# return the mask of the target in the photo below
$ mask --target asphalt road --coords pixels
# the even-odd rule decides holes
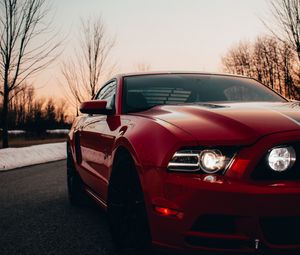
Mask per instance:
[[[85,208],[77,208],[69,205],[67,197],[66,182],[65,161],[60,161],[47,164],[33,166],[7,172],[0,173],[0,255],[12,255],[16,254],[29,255],[59,254],[86,255],[117,255],[112,243],[107,224],[106,215],[96,206],[89,206]]]
[[[115,250],[112,243],[105,213],[97,206],[93,203],[82,208],[75,207],[70,205],[67,198],[65,160],[56,162],[28,167],[6,172],[0,172],[0,255],[46,255],[50,254],[61,255],[120,255]],[[167,255],[167,253],[161,253],[155,250],[154,255]]]

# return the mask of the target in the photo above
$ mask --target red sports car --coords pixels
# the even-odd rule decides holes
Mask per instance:
[[[152,247],[175,250],[186,254],[204,251],[221,252],[231,252],[290,251],[296,255],[300,247],[300,102],[290,102],[253,79],[243,77],[224,75],[192,73],[149,73],[121,75],[107,82],[92,100],[82,104],[80,109],[83,114],[76,119],[70,132],[67,147],[67,169],[69,197],[72,204],[81,204],[87,194],[107,211],[113,239],[118,247],[124,252],[130,254],[143,254]]]

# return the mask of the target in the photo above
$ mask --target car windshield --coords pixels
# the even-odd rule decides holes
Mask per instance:
[[[153,75],[128,76],[124,78],[123,109],[126,113],[142,111],[158,105],[187,104],[215,103],[238,102],[285,102],[286,100],[268,88],[253,79],[239,77],[220,75],[186,74],[157,74]]]

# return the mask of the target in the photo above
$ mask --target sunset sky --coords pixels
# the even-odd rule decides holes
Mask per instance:
[[[79,37],[78,29],[81,19],[102,16],[108,33],[116,37],[117,43],[112,53],[112,61],[117,62],[118,72],[126,72],[135,71],[138,63],[150,64],[152,70],[182,70],[222,72],[220,59],[230,47],[241,40],[252,40],[257,36],[269,32],[259,19],[268,15],[268,3],[264,0],[128,0],[52,0],[55,11],[54,28],[59,29],[61,36],[68,35],[64,43],[65,50],[63,54],[54,65],[36,78],[36,83],[40,85],[39,94],[57,96],[61,95],[62,91],[57,84],[60,79],[60,68],[61,60],[73,53]]]

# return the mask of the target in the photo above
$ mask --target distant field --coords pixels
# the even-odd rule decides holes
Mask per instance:
[[[9,137],[9,147],[24,147],[34,145],[52,143],[62,142],[66,141],[67,137],[67,132],[65,131],[60,132],[57,130],[53,131],[51,131],[39,136],[33,134],[29,134],[17,131],[14,131],[10,132]],[[0,148],[2,148],[2,137],[0,137]]]

